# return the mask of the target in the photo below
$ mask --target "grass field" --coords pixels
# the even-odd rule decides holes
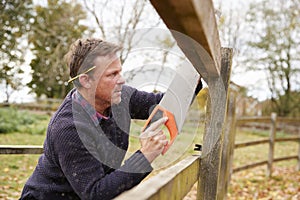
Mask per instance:
[[[295,160],[274,163],[274,176],[269,179],[265,177],[265,172],[266,166],[259,167],[240,172],[233,174],[231,184],[229,188],[229,199],[300,199],[300,185],[300,172],[295,170],[297,163]],[[0,199],[18,199],[23,186],[26,181],[34,169],[38,159],[39,155],[0,155]],[[203,135],[203,126],[196,124],[191,120],[187,119],[186,125],[174,144],[165,156],[160,157],[154,164],[155,171],[154,174],[160,170],[174,164],[177,161],[188,155],[197,153],[192,150],[195,143],[202,143],[201,139]],[[268,159],[268,144],[264,145],[260,145],[238,149],[234,153],[234,167],[238,167],[250,163]],[[15,131],[14,133],[0,134],[0,144],[42,145],[46,134],[20,133]],[[296,142],[283,142],[275,144],[275,157],[278,157],[297,154],[299,146]],[[238,142],[255,140],[260,139],[264,139],[268,136],[268,132],[250,131],[238,130],[236,134],[236,141]],[[143,124],[143,121],[134,121],[132,125],[129,154],[135,151],[139,147],[138,136]],[[40,120],[38,123],[47,124],[49,117],[44,117],[42,123]],[[286,134],[280,132],[279,137],[286,137]]]
[[[272,177],[268,178],[266,176],[267,165],[266,165],[235,173],[232,176],[229,188],[228,199],[235,200],[261,199],[268,200],[300,200],[300,171],[297,170],[297,160],[288,160],[279,162],[273,163],[273,168]],[[268,143],[254,146],[237,149],[234,152],[234,161],[233,166],[234,168],[256,162],[263,161],[268,159]],[[299,151],[299,144],[296,142],[275,142],[275,149],[274,158],[297,155]],[[268,139],[269,131],[244,131],[238,130],[236,136],[236,142],[240,142],[251,141],[259,139]],[[275,136],[278,138],[288,137],[290,135],[280,132]]]

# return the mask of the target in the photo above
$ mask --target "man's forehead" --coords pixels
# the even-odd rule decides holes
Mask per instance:
[[[115,53],[112,53],[104,56],[100,56],[96,57],[96,60],[107,61],[111,60],[110,61],[116,60],[121,58]]]
[[[98,56],[95,60],[95,64],[98,68],[98,64],[100,66],[107,66],[111,64],[112,62],[120,60],[120,58],[118,56],[114,54],[114,55]]]
[[[111,66],[112,63],[115,62],[120,62],[120,58],[118,56],[114,55],[109,55],[111,56],[100,56],[95,59],[95,66],[97,67],[97,71],[102,72],[109,70],[110,70]],[[112,68],[111,70],[113,70]]]

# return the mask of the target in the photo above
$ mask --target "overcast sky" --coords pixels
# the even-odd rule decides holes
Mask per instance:
[[[265,74],[259,74],[256,72],[246,72],[242,70],[233,69],[232,80],[237,84],[250,88],[250,90],[254,83],[260,83],[262,87],[260,90],[252,90],[249,94],[260,99],[264,99],[269,95],[264,88],[264,85],[260,82],[263,78]],[[219,16],[223,14],[226,15],[229,10],[237,12],[239,17],[244,17],[244,12],[248,5],[249,1],[229,0],[214,0],[216,10],[217,9],[221,9],[217,11]],[[12,96],[13,100],[20,102],[24,102],[32,100],[34,96],[28,94],[29,90],[30,89],[26,88],[20,92],[15,92]],[[31,79],[29,75],[31,70],[29,66],[30,59],[28,59],[26,63],[23,68],[25,70],[24,79],[24,83],[29,82],[27,81]],[[223,42],[222,46],[226,47],[229,45]],[[112,2],[118,3],[118,0],[112,0]],[[27,57],[31,58],[30,52]],[[2,101],[1,97],[4,97],[1,94],[0,101]],[[160,27],[165,27],[164,25],[160,25]],[[140,28],[146,28],[146,26]]]

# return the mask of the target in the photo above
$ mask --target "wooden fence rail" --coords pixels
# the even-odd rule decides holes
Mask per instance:
[[[235,149],[240,148],[251,146],[262,144],[270,143],[268,142],[271,140],[267,139],[261,139],[263,140],[249,141],[251,142],[236,143],[235,145]],[[296,142],[300,140],[300,136],[297,136],[295,137],[281,138],[275,139],[275,142],[283,142],[294,141]]]
[[[298,160],[297,168],[300,170],[300,129],[299,125],[300,123],[300,119],[285,118],[281,117],[277,117],[275,113],[272,113],[271,117],[255,117],[241,118],[236,120],[236,127],[241,126],[248,123],[266,123],[270,124],[270,134],[268,139],[265,139],[235,144],[235,149],[247,147],[256,145],[261,144],[269,144],[269,155],[268,160],[266,160],[242,166],[231,170],[233,173],[263,165],[267,165],[267,176],[272,176],[272,168],[273,162],[277,162],[289,160],[294,159]],[[296,155],[280,157],[281,158],[274,158],[274,148],[276,142],[299,142],[299,147],[298,154]],[[298,132],[299,136],[295,136],[284,138],[276,138],[276,128],[279,123],[290,124],[294,125],[298,128]]]
[[[198,181],[200,165],[200,156],[189,156],[171,167],[163,171],[152,178],[145,181],[134,188],[122,194],[115,199],[120,200],[137,199],[142,200],[147,199],[151,200],[172,199],[182,199],[191,189],[194,184]]]
[[[244,147],[257,145],[262,144],[268,143],[269,141],[269,139],[261,139],[263,140],[252,141],[248,142],[240,143],[235,144],[235,148],[234,146],[235,149]]]
[[[36,101],[35,102],[27,103],[0,103],[0,108],[5,107],[9,107],[19,109],[31,110],[42,111],[50,112],[52,111],[56,111],[58,107],[61,103],[64,100],[60,99],[46,98],[48,99],[36,99]]]
[[[43,152],[43,148],[42,146],[34,145],[0,145],[0,154],[42,154]]]

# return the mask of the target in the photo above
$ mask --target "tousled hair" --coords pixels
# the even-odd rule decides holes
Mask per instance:
[[[100,39],[92,38],[88,38],[86,39],[79,39],[74,42],[70,47],[69,51],[65,56],[65,60],[69,68],[70,72],[70,77],[72,78],[83,72],[87,71],[90,68],[94,66],[94,62],[97,57],[110,55],[116,53],[121,50],[121,47],[112,43],[104,41]],[[73,82],[75,86],[80,87],[81,87],[81,85],[78,80],[79,79],[75,79]],[[91,74],[94,72],[90,72]]]

